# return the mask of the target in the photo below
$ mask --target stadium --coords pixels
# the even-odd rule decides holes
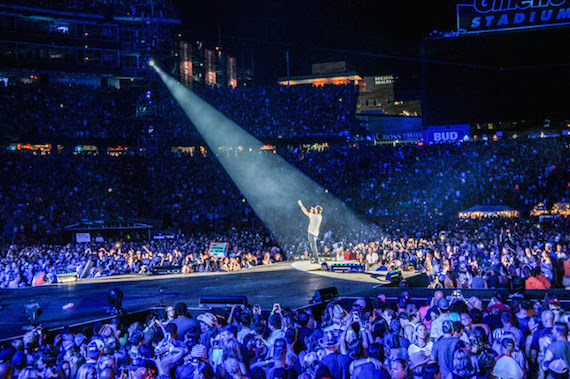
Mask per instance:
[[[569,43],[569,1],[446,1],[439,4],[380,4],[381,13],[371,4],[291,4],[278,0],[247,7],[223,0],[202,4],[163,0],[23,0],[0,0],[0,367],[4,378],[330,378],[454,379],[459,378],[568,378],[570,362],[570,303],[570,159],[569,66],[564,47]]]

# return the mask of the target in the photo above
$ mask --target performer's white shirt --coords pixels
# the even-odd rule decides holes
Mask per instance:
[[[313,235],[318,237],[322,220],[323,218],[321,214],[311,213],[309,213],[309,219],[310,219],[308,227],[308,232],[312,234]]]

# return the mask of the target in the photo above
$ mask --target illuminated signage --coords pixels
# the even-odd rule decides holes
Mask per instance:
[[[218,257],[222,258],[226,256],[229,244],[227,243],[215,242],[211,242],[210,245],[210,256],[213,257]]]
[[[458,124],[454,125],[432,126],[424,128],[423,141],[425,144],[429,144],[449,142],[453,142],[468,141],[470,137],[470,128],[468,124]]]
[[[393,84],[394,82],[394,76],[390,75],[386,76],[378,76],[374,77],[374,84],[376,85],[380,85]]]
[[[458,4],[457,7],[458,30],[470,33],[531,28],[538,27],[544,27],[570,24],[570,0],[474,0],[472,4]]]

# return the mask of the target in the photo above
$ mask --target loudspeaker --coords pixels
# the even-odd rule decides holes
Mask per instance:
[[[151,273],[157,275],[166,274],[181,273],[182,267],[180,266],[158,266],[151,269]]]
[[[316,290],[314,295],[311,301],[311,303],[316,303],[328,301],[334,299],[338,297],[338,291],[336,287],[327,287],[329,288],[319,289],[321,290]]]
[[[243,296],[238,296],[232,297],[230,296],[226,297],[222,297],[209,296],[205,297],[201,297],[199,301],[199,307],[222,308],[227,308],[232,306],[236,304],[239,305],[247,305],[247,298]]]
[[[408,287],[425,288],[429,286],[430,282],[428,275],[426,273],[422,273],[420,274],[411,276],[406,279],[407,285]]]
[[[105,312],[111,315],[123,315],[122,303],[124,295],[122,291],[116,287],[109,290],[107,295],[107,299],[111,308]]]
[[[386,281],[390,282],[391,285],[399,285],[403,278],[402,275],[401,270],[397,269],[395,270],[389,271],[386,275]]]

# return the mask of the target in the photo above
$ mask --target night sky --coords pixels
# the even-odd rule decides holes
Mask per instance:
[[[426,39],[433,30],[448,32],[457,30],[456,1],[395,0],[391,1],[257,0],[245,2],[214,0],[202,2],[173,0],[183,22],[187,41],[202,40],[210,47],[216,46],[220,29],[223,51],[237,58],[238,67],[249,68],[254,65],[255,85],[276,85],[277,78],[287,76],[285,52],[289,51],[291,76],[310,74],[312,63],[346,61],[349,68],[363,76],[396,75],[396,99],[401,100],[422,100],[424,105],[424,123],[433,124],[534,119],[539,125],[545,118],[564,121],[570,118],[566,105],[570,99],[570,68],[565,47],[570,43],[569,27],[553,27],[510,32],[498,32],[439,39]]]

